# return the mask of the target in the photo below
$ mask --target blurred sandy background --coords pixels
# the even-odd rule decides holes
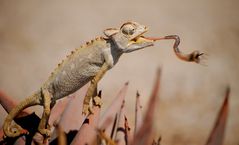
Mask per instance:
[[[231,85],[230,112],[227,127],[225,145],[235,145],[239,143],[239,84],[239,57],[238,53],[239,37],[239,2],[235,0],[169,0],[165,1],[159,0],[134,0],[108,1],[104,0],[98,1],[66,1],[53,0],[49,1],[39,0],[32,1],[28,0],[15,1],[1,0],[0,5],[0,89],[13,96],[19,101],[33,92],[44,82],[60,60],[64,58],[73,49],[93,38],[102,35],[103,29],[110,27],[119,27],[124,21],[133,20],[143,24],[150,28],[146,36],[162,36],[172,34],[178,34],[182,41],[180,47],[185,53],[196,49],[209,53],[208,67],[180,61],[174,54],[172,49],[173,41],[165,41],[159,42],[153,47],[123,56],[115,67],[109,71],[100,83],[100,87],[103,91],[104,108],[109,104],[126,81],[130,81],[129,91],[127,97],[128,114],[133,118],[135,94],[137,89],[141,92],[144,107],[148,99],[158,66],[162,66],[163,70],[162,74],[161,91],[156,124],[158,134],[162,135],[162,145],[197,145],[204,144],[213,124],[223,100],[226,85]],[[1,125],[6,114],[0,106],[1,120]]]

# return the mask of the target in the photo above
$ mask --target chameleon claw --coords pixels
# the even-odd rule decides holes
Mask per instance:
[[[86,103],[83,105],[83,109],[82,114],[84,115],[93,114],[94,113],[93,108],[88,104],[90,103]],[[96,106],[101,107],[103,103],[102,104],[101,96],[101,92],[100,90],[99,94],[94,97],[93,96],[93,100],[92,103],[93,101],[93,106]]]
[[[101,97],[97,96],[96,95],[93,99],[93,102],[94,106],[98,106],[101,107],[103,103],[101,99]]]
[[[46,138],[50,138],[51,132],[51,130],[49,129],[39,129],[39,133],[45,137]]]
[[[84,116],[91,114],[93,114],[94,111],[93,110],[89,105],[84,105],[83,108],[82,115],[86,115]]]

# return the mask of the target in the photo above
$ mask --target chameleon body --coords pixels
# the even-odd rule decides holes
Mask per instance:
[[[107,42],[101,38],[98,40],[96,40],[89,44],[85,47],[82,47],[78,49],[74,52],[72,52],[72,55],[68,56],[68,59],[61,64],[59,66],[56,70],[52,75],[50,79],[47,83],[48,88],[53,95],[56,100],[68,95],[74,92],[83,86],[91,80],[93,79],[93,78],[103,65],[105,61],[104,56],[103,58],[104,49],[107,49]]]
[[[175,43],[174,48],[175,52],[179,58],[186,61],[190,61],[199,62],[199,56],[203,54],[196,51],[189,54],[184,54],[179,51],[178,46],[180,41],[178,36],[174,35],[167,36],[162,38],[147,38],[142,35],[148,30],[147,27],[136,22],[126,22],[119,28],[109,28],[104,31],[105,37],[100,37],[87,43],[74,51],[63,61],[61,62],[48,79],[42,86],[40,89],[20,103],[17,107],[12,110],[6,118],[3,127],[4,132],[6,136],[10,137],[14,137],[19,136],[28,132],[16,124],[12,125],[11,123],[14,118],[18,114],[24,109],[30,106],[37,105],[42,105],[44,108],[43,114],[38,128],[39,132],[46,137],[50,136],[50,128],[48,125],[48,121],[51,109],[54,105],[57,100],[63,97],[67,96],[72,93],[79,89],[87,83],[91,82],[85,97],[83,107],[83,114],[88,114],[91,110],[89,104],[98,83],[105,73],[115,65],[122,54],[131,52],[151,46],[153,46],[154,41],[164,39],[174,39]]]

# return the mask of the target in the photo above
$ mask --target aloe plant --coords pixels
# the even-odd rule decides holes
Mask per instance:
[[[66,100],[59,101],[51,113],[50,121],[49,124],[55,126],[56,130],[52,132],[58,137],[46,143],[52,145],[54,144],[63,145],[69,144],[74,145],[105,145],[160,145],[163,138],[163,136],[155,139],[155,131],[153,125],[156,123],[154,119],[155,110],[159,100],[160,80],[161,70],[158,70],[152,92],[147,105],[145,115],[142,114],[142,107],[140,103],[140,94],[136,92],[135,117],[135,124],[130,127],[127,117],[125,105],[125,99],[128,88],[128,83],[125,84],[116,96],[114,100],[102,115],[100,115],[101,107],[93,103],[94,113],[85,117],[75,111],[81,112],[80,104],[82,104],[83,100],[78,98],[85,94],[86,89],[83,88],[81,91],[74,94]],[[26,129],[34,129],[30,134],[37,134],[34,136],[28,136],[25,138],[21,137],[15,138],[7,138],[3,141],[3,131],[0,129],[0,144],[15,144],[19,145],[35,143],[35,144],[42,143],[43,137],[38,133],[36,133],[37,129],[38,125],[29,128],[28,124],[32,124],[32,121],[35,120],[35,122],[40,121],[40,118],[34,114],[30,109],[19,114],[17,118],[20,124],[26,127]],[[225,128],[228,116],[230,88],[228,87],[225,94],[225,98],[218,115],[217,118],[205,144],[208,145],[222,145],[225,134]],[[11,97],[0,91],[0,102],[4,109],[8,112],[17,104]],[[101,97],[101,91],[100,90],[99,93],[94,95]]]

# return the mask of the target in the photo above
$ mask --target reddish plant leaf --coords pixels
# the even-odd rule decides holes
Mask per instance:
[[[66,97],[62,99],[58,101],[57,101],[56,105],[52,108],[51,113],[49,118],[49,122],[48,122],[50,126],[55,125],[53,126],[57,125],[60,120],[60,118],[62,114],[69,102],[71,98],[70,97]]]
[[[85,120],[77,134],[71,144],[72,145],[79,145],[94,144],[94,140],[95,142],[97,138],[97,130],[96,130],[98,123],[100,115],[100,106],[93,105],[93,111],[94,113],[89,115]],[[101,92],[97,95],[100,97],[101,97]]]
[[[228,87],[226,91],[225,98],[218,115],[217,118],[217,119],[212,130],[206,143],[206,145],[222,145],[223,143],[225,133],[225,129],[228,113],[229,104],[228,101],[230,93],[230,88]]]
[[[99,125],[98,128],[105,130],[105,134],[109,136],[110,136],[112,127],[113,127],[113,120],[115,117],[117,113],[118,112],[119,112],[121,106],[126,94],[128,87],[128,83],[125,83],[124,87],[122,88],[112,103],[106,110],[106,111],[100,119]]]
[[[74,93],[72,98],[67,105],[65,109],[59,122],[59,124],[66,133],[67,133],[71,130],[79,130],[85,118],[85,117],[82,113],[83,100],[85,96],[86,92],[88,88],[88,84],[87,84],[79,90]]]
[[[0,89],[0,103],[7,113],[9,113],[15,106],[16,108],[17,103],[14,99],[6,94],[2,91]],[[30,111],[26,109],[24,110],[16,116],[17,118],[20,117],[25,116],[31,113],[31,111]]]
[[[147,110],[145,115],[143,121],[144,122],[137,133],[136,134],[134,140],[132,144],[135,145],[147,145],[152,144],[153,134],[154,136],[153,127],[153,119],[157,103],[159,90],[160,80],[160,78],[161,70],[158,70],[155,82],[151,96],[149,101]]]

